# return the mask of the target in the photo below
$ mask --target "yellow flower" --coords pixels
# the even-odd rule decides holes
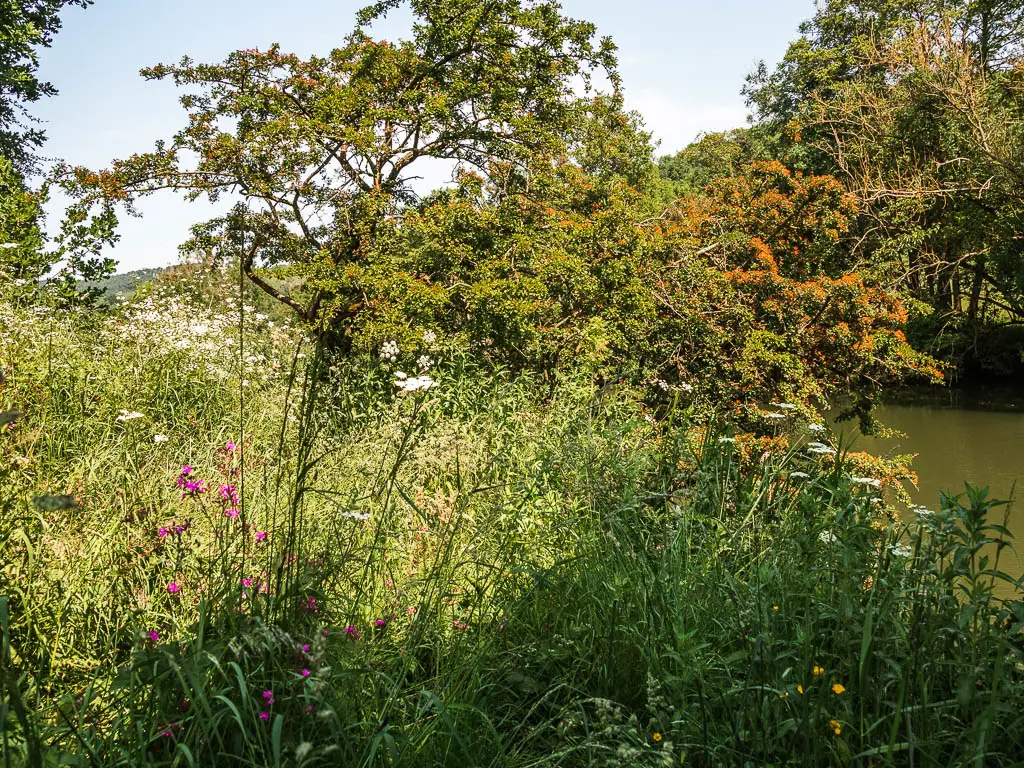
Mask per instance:
[[[812,670],[812,673],[815,677],[823,675],[825,671],[821,666],[815,665]]]
[[[779,606],[777,605],[773,605],[772,608],[773,611],[777,611],[779,610]]]
[[[652,738],[655,743],[660,742],[662,739],[662,734],[659,732],[655,732],[652,734]]]
[[[842,728],[839,722],[833,719],[829,721],[829,726],[837,737],[842,732]]]
[[[843,685],[839,683],[832,684],[832,691],[837,695],[844,693],[846,689]]]
[[[802,695],[804,692],[802,685],[798,685],[797,688],[797,692]]]
[[[789,695],[788,691],[778,695],[781,700],[789,697]]]

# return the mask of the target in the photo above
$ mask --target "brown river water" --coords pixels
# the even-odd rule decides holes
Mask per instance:
[[[1000,569],[1015,577],[1024,573],[1024,398],[1003,393],[999,395],[968,394],[945,391],[937,394],[886,404],[874,411],[880,422],[906,435],[898,438],[871,438],[858,435],[853,449],[884,455],[917,453],[912,466],[920,478],[917,488],[906,485],[913,502],[938,510],[941,492],[962,493],[965,480],[973,486],[990,488],[989,498],[1018,500],[1010,507],[1007,526],[1014,535],[1018,556],[1006,550],[1000,557]],[[993,522],[1002,523],[1006,507],[995,509]],[[833,428],[849,432],[852,428],[850,422]],[[998,589],[1004,596],[1008,589]]]

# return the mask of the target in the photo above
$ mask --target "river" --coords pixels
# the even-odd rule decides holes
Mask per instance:
[[[1024,399],[1009,393],[967,393],[945,390],[937,393],[904,397],[875,409],[880,422],[906,435],[898,438],[873,438],[858,436],[853,449],[884,455],[918,453],[912,466],[919,476],[918,488],[906,485],[914,503],[938,509],[941,492],[963,493],[965,481],[976,487],[990,487],[990,498],[1019,500],[1010,508],[1008,524],[1020,556],[1005,551],[1000,560],[1000,568],[1015,577],[1024,573],[1024,467]],[[1001,522],[1006,507],[997,509],[994,522]],[[839,430],[851,428],[848,424],[834,426]]]

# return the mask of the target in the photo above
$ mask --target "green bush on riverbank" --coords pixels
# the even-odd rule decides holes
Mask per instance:
[[[830,765],[1010,765],[1021,758],[1024,727],[1023,604],[994,596],[998,565],[979,550],[1006,535],[997,525],[1003,509],[975,490],[921,515],[908,529],[893,521],[870,478],[857,477],[832,438],[789,415],[775,440],[734,434],[728,422],[692,423],[685,389],[608,384],[565,373],[556,384],[481,368],[434,339],[432,368],[403,378],[388,360],[330,362],[274,317],[157,291],[109,314],[67,313],[48,318],[3,305],[2,408],[23,413],[0,430],[0,617],[3,667],[0,744],[11,765]]]

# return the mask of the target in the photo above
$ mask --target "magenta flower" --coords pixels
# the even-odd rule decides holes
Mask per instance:
[[[266,711],[261,711],[259,715],[260,719],[264,721],[269,721],[269,713]]]
[[[155,643],[159,640],[160,636],[158,632],[154,631],[150,631],[146,634],[151,642]]]
[[[381,628],[385,627],[386,623],[384,619],[380,618],[376,620],[375,624],[377,628]]]
[[[234,505],[238,503],[237,487],[235,485],[221,484],[219,487],[219,495],[224,499]]]
[[[310,646],[307,644],[303,644],[301,648],[303,652],[309,652]]]
[[[232,518],[237,518],[239,514],[239,509],[234,507],[225,510],[225,516]]]
[[[265,540],[268,535],[266,531],[256,531],[256,541],[261,542]]]
[[[161,527],[158,532],[158,535],[162,538],[166,537],[168,535],[169,531],[167,527]]]
[[[304,677],[308,677],[312,673],[307,669],[302,669],[300,674]]]
[[[232,452],[236,449],[236,444],[231,440],[230,440],[226,443],[225,447],[227,451]]]
[[[167,587],[167,591],[172,594],[178,593],[182,587],[172,580]]]
[[[242,585],[245,587],[251,587],[253,583],[253,579],[251,578],[246,578],[242,579]]]
[[[271,705],[275,702],[272,691],[268,689],[263,692],[263,696],[264,700],[269,704],[267,705]]]
[[[311,596],[303,603],[302,608],[307,611],[314,612],[320,611],[315,597]]]
[[[362,635],[355,625],[348,625],[344,631],[347,637],[351,639],[356,640]]]

